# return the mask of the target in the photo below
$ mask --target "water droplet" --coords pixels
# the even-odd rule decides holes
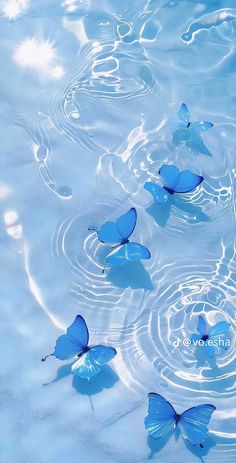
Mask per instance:
[[[70,197],[72,196],[72,192],[70,188],[66,186],[62,186],[57,189],[59,190],[57,190],[59,195],[65,197]]]
[[[80,113],[75,111],[70,113],[70,117],[77,120],[80,118]]]

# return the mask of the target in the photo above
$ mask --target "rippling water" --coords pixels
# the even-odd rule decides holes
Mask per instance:
[[[22,0],[0,0],[1,40],[1,162],[0,194],[1,208],[1,318],[4,339],[1,364],[3,437],[2,463],[48,462],[117,463],[154,461],[176,463],[176,451],[180,460],[231,463],[235,458],[235,303],[235,182],[236,174],[235,151],[236,122],[235,115],[235,68],[236,12],[235,0],[151,0],[121,1],[67,0],[63,2]],[[147,407],[147,393],[152,390],[164,395],[180,411],[200,403],[213,403],[217,408],[211,420],[209,441],[203,450],[191,448],[173,436],[164,446],[147,438],[143,422]],[[70,376],[70,366],[53,359],[43,365],[39,359],[52,350],[55,340],[78,313],[84,316],[96,343],[106,341],[117,348],[118,354],[110,366],[89,385]],[[99,227],[105,220],[113,220],[134,205],[139,216],[133,238],[150,249],[152,258],[146,262],[111,268],[102,273],[107,248],[101,245],[89,227]],[[163,163],[174,163],[181,169],[189,169],[204,176],[204,181],[194,193],[173,197],[166,205],[155,205],[150,195],[143,187],[146,181],[159,181],[158,170]],[[182,340],[195,331],[199,314],[204,314],[211,325],[222,320],[230,322],[230,349],[210,360],[192,347],[184,346]],[[210,120],[215,126],[202,136],[210,155],[199,154],[194,146],[176,146],[171,142],[181,102],[187,102],[193,120]],[[94,400],[92,412],[89,396]]]

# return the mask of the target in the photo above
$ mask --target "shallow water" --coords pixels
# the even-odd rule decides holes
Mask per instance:
[[[151,459],[163,463],[190,462],[234,462],[236,449],[235,420],[235,359],[234,332],[236,295],[235,290],[234,204],[236,171],[235,154],[236,121],[235,114],[235,74],[236,0],[181,1],[76,0],[54,1],[0,0],[1,24],[1,159],[0,199],[1,209],[1,321],[4,339],[1,357],[2,405],[2,463],[50,462],[143,463]],[[154,390],[173,402],[178,412],[201,403],[213,403],[217,408],[210,423],[210,435],[204,450],[187,446],[181,438],[159,443],[147,437],[143,422],[147,409],[147,393]],[[118,355],[91,384],[70,375],[70,365],[53,358],[42,364],[40,358],[51,351],[56,339],[73,320],[78,312],[85,318],[96,343],[105,341],[117,348]],[[112,268],[102,275],[105,251],[89,228],[115,218],[135,206],[139,217],[133,237],[151,250],[152,257],[148,262]],[[203,175],[205,180],[194,193],[175,198],[168,207],[153,205],[152,196],[142,187],[146,180],[155,179],[162,162],[172,163]],[[174,347],[173,342],[195,332],[199,313],[204,313],[211,324],[224,319],[231,322],[229,350],[210,362],[189,347]],[[172,145],[172,136],[178,109],[182,102],[187,102],[193,120],[210,120],[215,126],[202,137],[212,156],[200,154],[192,147]]]

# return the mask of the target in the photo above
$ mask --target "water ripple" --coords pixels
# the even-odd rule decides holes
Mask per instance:
[[[181,402],[183,395],[188,399],[193,396],[213,400],[217,407],[222,408],[222,398],[227,398],[227,410],[233,405],[235,390],[235,374],[233,365],[235,364],[235,310],[236,292],[233,282],[235,278],[235,252],[231,252],[232,243],[227,243],[227,249],[222,241],[222,257],[216,262],[211,259],[203,263],[200,270],[199,265],[192,265],[166,266],[162,273],[159,288],[151,298],[149,295],[149,310],[142,313],[138,319],[130,327],[125,329],[119,339],[122,364],[119,374],[128,387],[135,391],[156,390],[165,395],[168,388],[168,395],[174,397],[175,402]],[[196,331],[197,322],[199,314],[204,314],[211,326],[221,320],[231,322],[230,335],[230,346],[227,351],[218,352],[215,359],[209,359],[201,350],[191,346],[184,346],[182,341]],[[219,421],[227,419],[227,412],[219,412]],[[179,346],[175,346],[176,339],[180,340]],[[233,437],[229,431],[227,438]],[[113,338],[117,333],[113,332]]]
[[[100,202],[86,212],[67,219],[57,225],[52,237],[52,249],[54,257],[65,260],[72,274],[71,291],[74,298],[80,307],[87,308],[90,314],[97,306],[97,319],[101,318],[108,332],[110,325],[122,327],[128,325],[139,316],[145,305],[145,295],[153,290],[152,282],[148,272],[152,268],[153,262],[147,265],[130,263],[122,267],[122,272],[119,266],[108,269],[103,273],[105,255],[109,252],[109,248],[103,245],[98,241],[96,233],[88,230],[89,226],[101,226],[101,219],[98,212],[106,205],[107,214],[103,221],[113,219],[122,212],[129,209],[129,205],[125,206],[121,205],[111,208],[109,215],[107,204]],[[137,239],[143,243],[144,241],[142,230],[146,227],[145,222],[149,221],[145,215],[138,211]],[[150,241],[152,237],[147,235],[144,242]]]

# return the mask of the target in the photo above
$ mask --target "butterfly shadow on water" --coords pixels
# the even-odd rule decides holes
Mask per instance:
[[[90,383],[87,379],[81,378],[77,375],[73,375],[72,386],[78,393],[90,396],[96,394],[100,392],[104,389],[108,389],[112,388],[119,379],[118,375],[115,373],[109,365],[104,365],[100,372],[90,380]],[[44,386],[48,386],[62,379],[67,376],[71,375],[71,368],[74,362],[62,366],[57,370],[57,374],[55,378],[51,381],[42,385]]]
[[[165,227],[167,223],[170,216],[171,210],[172,207],[180,211],[189,215],[188,221],[191,223],[195,223],[208,222],[210,219],[202,210],[201,206],[197,206],[186,200],[182,197],[175,195],[169,197],[167,202],[163,204],[159,204],[155,203],[150,206],[151,207],[146,208],[147,213],[152,216],[157,224],[163,228]]]
[[[77,375],[73,375],[72,386],[79,394],[91,396],[96,394],[100,392],[104,389],[111,389],[119,379],[118,375],[114,372],[110,366],[105,365],[99,373],[95,376],[91,378],[90,382],[86,379],[82,378]]]
[[[202,346],[198,346],[195,351],[195,357],[197,361],[196,366],[198,368],[202,368],[202,375],[206,379],[216,379],[222,375],[222,369],[218,366],[217,361],[218,356],[215,355],[211,357],[207,354],[207,349]],[[225,392],[225,382],[215,381],[214,384],[214,390],[218,392]],[[227,387],[229,388],[234,386],[234,377],[230,375],[227,379]]]
[[[172,141],[174,145],[179,146],[183,145],[185,143],[189,150],[197,154],[201,153],[201,154],[212,157],[212,154],[208,148],[204,143],[203,134],[214,126],[213,122],[206,121],[191,121],[190,113],[186,104],[187,103],[182,103],[178,111],[179,124],[173,135]]]
[[[199,154],[200,153],[206,156],[211,157],[212,157],[212,154],[205,144],[202,138],[201,138],[199,134],[195,133],[191,135],[193,136],[192,137],[188,142],[187,140],[186,145],[190,151],[191,152],[195,154]]]
[[[198,458],[200,462],[204,463],[204,457],[206,457],[211,448],[213,448],[216,444],[216,442],[213,435],[209,434],[207,438],[203,448],[202,448],[199,446],[194,446],[190,444],[187,442],[185,442],[186,448],[194,455]]]
[[[150,449],[150,453],[148,457],[149,460],[153,459],[155,456],[155,454],[161,451],[161,449],[167,445],[169,439],[173,432],[169,432],[168,434],[163,437],[159,439],[156,439],[148,435],[147,440],[147,444]]]
[[[154,289],[151,279],[142,262],[129,262],[121,266],[115,266],[111,267],[107,274],[107,279],[115,286],[121,288],[127,288],[129,287],[133,289],[142,289],[150,291]]]
[[[157,453],[161,451],[164,446],[167,445],[169,439],[174,432],[175,436],[176,445],[180,436],[180,432],[178,428],[174,431],[171,431],[165,436],[159,439],[156,439],[148,435],[147,442],[148,446],[150,449],[150,453],[148,457],[149,460],[153,459]],[[217,444],[214,439],[209,433],[209,435],[202,449],[200,446],[194,446],[185,441],[185,445],[189,451],[199,458],[200,462],[204,463],[204,458],[208,453],[211,448]],[[176,447],[176,453],[178,450]]]
[[[71,368],[74,362],[74,361],[68,364],[64,365],[59,368],[58,368],[56,377],[54,379],[47,383],[44,383],[43,386],[48,386],[62,379],[67,376],[71,375]]]
[[[198,346],[195,351],[195,355],[197,362],[196,367],[199,368],[204,367],[205,365],[209,366],[213,373],[213,371],[214,371],[217,377],[217,373],[219,373],[219,369],[217,365],[216,358],[215,356],[210,357],[207,352],[207,348],[204,346]]]

